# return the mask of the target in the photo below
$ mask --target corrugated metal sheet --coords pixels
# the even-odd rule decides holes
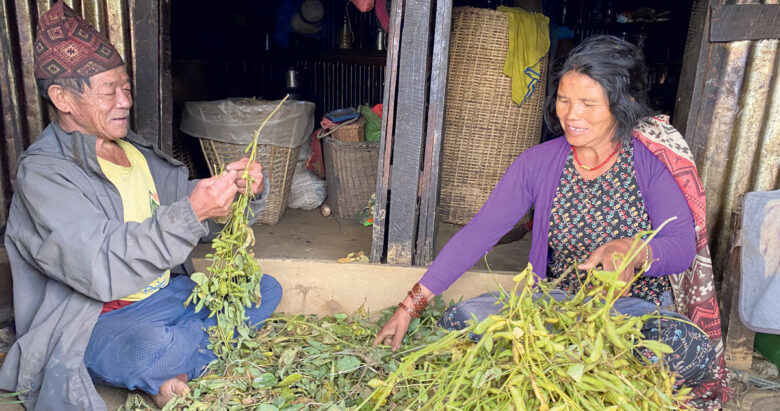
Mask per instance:
[[[0,84],[0,94],[2,121],[0,128],[3,137],[0,155],[0,226],[5,224],[16,167],[16,158],[41,132],[50,121],[51,115],[49,109],[38,93],[33,73],[33,43],[39,15],[52,5],[54,0],[0,0]],[[129,69],[133,67],[132,33],[130,21],[136,0],[65,0],[65,2],[108,37],[123,56]]]
[[[692,109],[697,111],[688,118],[686,137],[694,153],[699,173],[706,190],[709,238],[715,268],[722,267],[728,254],[727,245],[730,216],[735,207],[739,195],[748,192],[780,189],[780,52],[780,40],[771,39],[710,44],[708,52],[703,55],[707,60],[703,70],[697,74],[697,87],[701,87],[700,100],[692,102]],[[777,0],[765,4],[778,4]]]

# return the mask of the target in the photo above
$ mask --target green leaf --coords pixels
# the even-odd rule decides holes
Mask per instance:
[[[568,367],[567,372],[565,372],[577,382],[580,382],[582,378],[584,371],[584,364],[579,363],[581,364],[574,364]]]
[[[295,383],[299,381],[303,378],[303,375],[302,375],[298,373],[294,373],[286,377],[280,382],[276,385],[281,386],[288,386]]]
[[[203,273],[201,272],[196,272],[190,275],[190,279],[197,284],[200,285],[209,278]]]
[[[301,349],[297,347],[293,347],[286,350],[281,354],[279,358],[278,365],[280,368],[284,368],[292,364],[293,364],[295,358],[297,354]]]
[[[334,317],[337,321],[342,322],[347,318],[347,315],[342,313],[337,313],[339,314],[335,314]]]
[[[607,284],[612,284],[617,280],[620,273],[617,271],[602,271],[600,270],[593,273],[594,277],[603,282]]]
[[[336,372],[352,371],[360,367],[362,363],[358,358],[350,355],[348,355],[339,359],[336,363],[335,368]]]
[[[673,352],[673,349],[669,345],[653,340],[643,340],[640,345],[650,350],[659,357],[663,357],[663,354],[668,354]]]
[[[485,349],[489,352],[491,352],[493,347],[493,340],[491,335],[487,335],[483,337],[485,339],[484,343]]]
[[[279,411],[279,408],[272,404],[259,404],[255,409],[255,411]]]
[[[252,387],[257,389],[268,388],[275,386],[279,380],[273,374],[269,373],[264,373],[258,377],[254,378],[252,382]]]

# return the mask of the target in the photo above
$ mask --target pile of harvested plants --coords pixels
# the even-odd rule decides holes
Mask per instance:
[[[425,409],[499,410],[503,409],[580,410],[651,410],[684,408],[690,388],[674,389],[675,376],[670,374],[661,360],[652,364],[636,355],[636,349],[643,347],[661,358],[672,349],[659,341],[645,340],[640,330],[644,322],[659,316],[655,313],[636,318],[612,313],[615,301],[631,285],[618,280],[619,273],[637,253],[641,242],[637,240],[618,272],[591,271],[577,293],[567,300],[557,301],[548,295],[554,284],[537,282],[530,266],[516,276],[514,289],[501,295],[505,305],[501,311],[459,332],[454,332],[407,357],[388,379],[376,383],[382,386],[359,407],[386,408],[402,393],[413,400],[404,404],[404,408]],[[476,344],[469,342],[469,335],[482,336]]]
[[[558,301],[549,296],[555,284],[538,282],[530,266],[514,278],[514,289],[501,292],[504,305],[500,312],[462,330],[448,333],[436,327],[435,322],[445,306],[439,298],[411,326],[400,351],[394,354],[386,347],[371,347],[371,341],[378,329],[363,313],[322,318],[314,316],[273,316],[257,335],[244,339],[230,360],[220,359],[212,363],[207,374],[189,383],[193,394],[185,398],[177,398],[164,408],[171,410],[228,410],[249,408],[258,410],[346,409],[577,410],[607,409],[618,410],[657,410],[686,408],[690,388],[674,388],[675,378],[665,367],[663,361],[652,363],[635,354],[641,346],[661,358],[672,349],[659,341],[646,340],[640,331],[643,323],[658,316],[629,317],[612,313],[613,304],[630,285],[618,280],[619,272],[591,271],[582,287],[569,299]],[[141,409],[145,407],[137,396],[130,396],[124,409]],[[395,311],[390,307],[383,312],[382,324]],[[636,254],[640,244],[638,239],[629,257]]]
[[[192,392],[185,398],[176,398],[166,405],[165,410],[229,410],[248,409],[261,411],[330,409],[335,410],[353,409],[372,394],[376,382],[387,378],[398,366],[404,357],[442,338],[447,332],[436,326],[436,321],[445,308],[445,303],[438,297],[411,325],[403,346],[395,354],[386,346],[375,347],[371,345],[378,328],[363,310],[350,315],[340,314],[330,317],[273,315],[254,338],[245,339],[234,355],[237,359],[227,362],[220,359],[210,365],[206,375],[188,383]],[[120,410],[152,410],[138,394],[131,394]],[[388,308],[381,313],[380,324],[388,320],[396,309]],[[397,393],[399,403],[412,401],[403,393]]]

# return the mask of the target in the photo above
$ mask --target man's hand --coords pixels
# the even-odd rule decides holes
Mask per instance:
[[[236,178],[236,171],[229,171],[219,176],[199,180],[189,197],[193,209],[200,222],[210,218],[227,216],[231,211],[231,207],[238,189],[235,182]]]
[[[596,249],[586,261],[578,265],[577,269],[584,270],[588,270],[601,264],[605,271],[613,271],[617,270],[628,253],[634,241],[634,238],[621,238],[606,243]],[[635,275],[635,270],[641,268],[644,262],[648,260],[649,246],[641,248],[639,252],[632,262],[620,273],[618,280],[628,282],[632,280]]]
[[[238,187],[238,191],[243,194],[246,190],[246,183],[243,177],[243,173],[247,168],[247,164],[249,164],[248,171],[249,176],[252,178],[252,193],[255,195],[259,194],[263,188],[263,177],[262,168],[259,162],[253,161],[250,163],[248,158],[244,157],[226,166],[227,171],[237,171],[235,183]]]

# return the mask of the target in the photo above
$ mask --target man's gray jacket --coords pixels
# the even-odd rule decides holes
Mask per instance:
[[[188,181],[187,167],[159,151],[147,141],[130,131],[125,139],[135,145],[145,157],[157,188],[160,206],[153,217],[140,223],[124,222],[122,203],[118,191],[102,172],[96,157],[96,137],[77,132],[65,133],[57,123],[52,123],[20,157],[16,186],[10,209],[5,241],[12,272],[17,340],[8,353],[0,371],[0,389],[26,393],[21,395],[27,409],[48,410],[107,409],[91,381],[83,360],[86,347],[104,302],[116,300],[139,291],[163,272],[187,262],[192,249],[210,230],[207,224],[199,222],[188,198],[197,181]],[[265,181],[265,190],[251,206],[256,213],[263,209],[269,183]]]

